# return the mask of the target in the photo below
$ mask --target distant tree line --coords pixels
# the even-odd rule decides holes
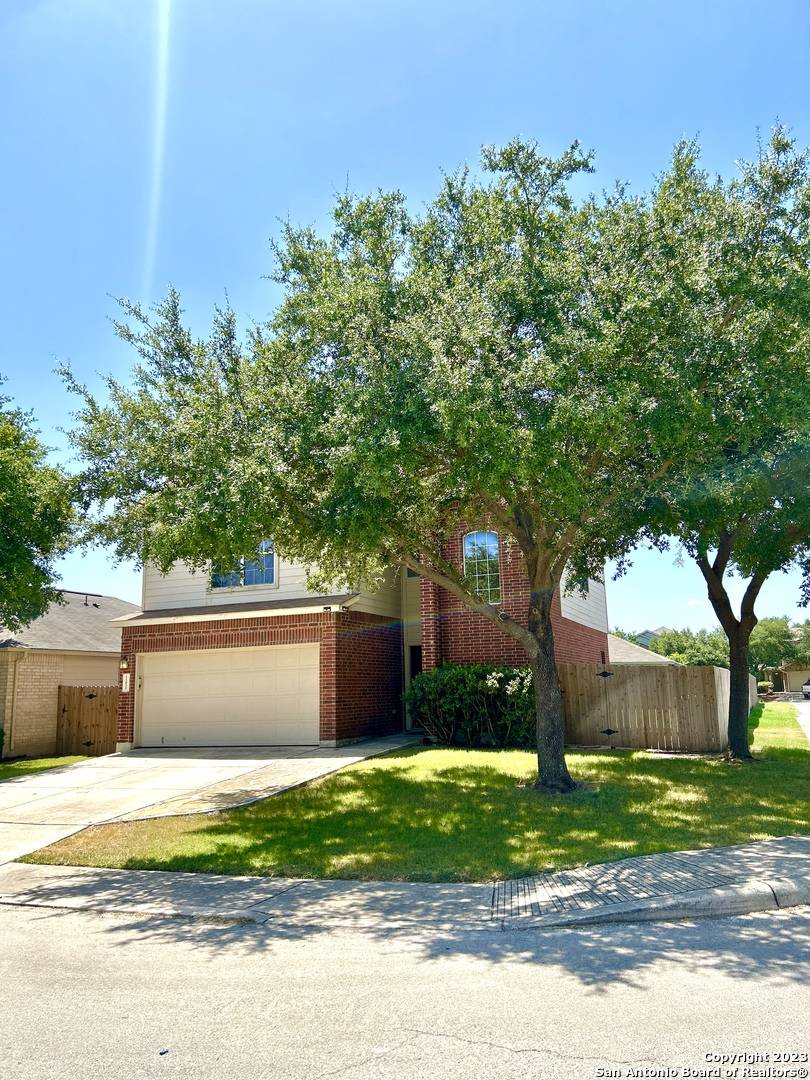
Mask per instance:
[[[787,616],[761,618],[753,629],[750,637],[748,657],[748,672],[760,678],[765,671],[777,669],[783,664],[806,663],[810,666],[810,619],[794,625]],[[648,646],[652,651],[686,665],[710,665],[729,668],[729,653],[728,640],[724,631],[719,627],[713,630],[702,629],[695,631],[688,628],[663,632],[652,640]],[[617,629],[612,633],[638,644],[637,634]]]

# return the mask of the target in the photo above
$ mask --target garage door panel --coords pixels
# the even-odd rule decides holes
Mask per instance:
[[[142,687],[139,692],[140,728],[139,741],[142,746],[311,744],[319,741],[319,648],[318,644],[147,654],[137,658]]]

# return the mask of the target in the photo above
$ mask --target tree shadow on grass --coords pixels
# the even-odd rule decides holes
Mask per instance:
[[[330,934],[362,934],[417,950],[427,959],[465,955],[494,965],[507,960],[558,966],[595,992],[617,982],[643,987],[652,967],[662,960],[742,978],[770,977],[798,984],[810,978],[810,917],[775,915],[717,922],[699,932],[690,924],[643,924],[574,930],[500,931],[488,919],[488,885],[404,884],[397,878],[464,882],[523,876],[553,866],[605,861],[659,851],[732,844],[757,837],[810,831],[807,806],[807,752],[772,748],[752,767],[734,767],[719,760],[658,758],[626,752],[571,754],[571,766],[586,786],[572,796],[552,798],[535,793],[519,756],[502,756],[496,769],[481,752],[454,752],[428,773],[419,773],[419,750],[389,758],[385,767],[348,770],[315,784],[231,813],[175,819],[175,832],[165,832],[165,822],[138,822],[92,829],[53,848],[69,863],[72,843],[102,866],[105,849],[121,868],[144,867],[173,873],[126,875],[104,886],[130,910],[157,910],[173,886],[181,895],[184,882],[178,871],[205,871],[226,876],[208,883],[211,911],[265,900],[270,921],[263,926],[194,924],[177,918],[109,916],[103,931],[124,948],[128,927],[161,942],[188,941],[208,953],[236,949],[271,953],[285,941],[306,941]],[[78,901],[87,883],[78,872],[54,883],[50,899],[56,906]],[[448,896],[458,918],[447,924]],[[36,897],[48,904],[47,884]]]
[[[549,797],[535,792],[520,765],[529,755],[507,756],[499,767],[487,763],[491,755],[474,751],[449,752],[446,763],[421,773],[418,749],[389,758],[385,766],[347,770],[315,784],[227,813],[99,826],[61,842],[36,856],[36,861],[126,868],[303,878],[479,882],[518,877],[547,870],[658,852],[739,843],[765,837],[810,832],[807,792],[810,775],[807,753],[773,748],[752,766],[736,767],[719,760],[658,758],[627,752],[570,754],[571,769],[586,785],[571,796]]]
[[[208,953],[237,949],[271,954],[285,942],[311,940],[327,934],[362,934],[419,951],[428,961],[454,955],[496,964],[508,960],[559,967],[595,992],[619,982],[642,987],[654,965],[662,961],[749,980],[763,975],[799,985],[810,978],[810,917],[775,915],[723,921],[697,930],[690,924],[643,924],[574,930],[500,931],[488,919],[489,886],[451,884],[518,877],[548,869],[658,852],[738,843],[762,837],[809,832],[807,751],[771,747],[752,766],[735,766],[718,759],[658,757],[631,752],[571,752],[569,763],[583,787],[572,796],[547,797],[532,790],[530,754],[451,751],[431,760],[414,748],[236,811],[153,822],[134,822],[91,829],[39,854],[38,861],[171,871],[170,876],[144,874],[109,886],[128,909],[159,910],[171,878],[182,893],[181,871],[200,871],[227,876],[209,884],[212,911],[233,906],[230,889],[266,897],[270,921],[263,926],[195,924],[176,918],[107,916],[101,926],[123,948],[131,939],[126,927],[165,944],[183,940]],[[80,873],[54,883],[51,899],[56,906],[78,901],[86,884]],[[402,884],[402,880],[451,883],[422,886]],[[458,918],[447,924],[448,895]],[[47,904],[47,884],[37,898]],[[239,882],[234,875],[257,875]]]

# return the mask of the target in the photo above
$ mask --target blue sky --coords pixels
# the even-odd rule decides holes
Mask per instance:
[[[708,166],[724,173],[754,151],[756,131],[782,119],[802,141],[810,141],[810,5],[806,0],[667,2],[468,0],[327,0],[171,0],[5,0],[0,8],[0,99],[2,103],[0,205],[5,256],[0,267],[0,371],[7,376],[6,392],[35,413],[47,441],[62,458],[72,403],[52,369],[67,360],[82,379],[97,386],[99,371],[124,375],[132,358],[109,326],[119,294],[152,303],[171,282],[181,289],[192,326],[203,333],[213,305],[227,295],[243,321],[266,316],[278,297],[263,276],[271,267],[269,245],[280,218],[323,223],[336,191],[399,186],[417,205],[434,192],[440,171],[475,158],[481,143],[500,143],[518,134],[537,138],[552,153],[576,138],[597,151],[596,187],[621,178],[642,189],[665,164],[672,144],[682,134],[701,137]],[[629,575],[608,589],[611,622],[624,627],[714,625],[698,571],[668,555],[641,553]],[[104,552],[68,556],[62,567],[64,585],[138,600],[140,583],[131,566],[113,566]],[[761,614],[796,614],[797,576],[779,574],[762,593]]]

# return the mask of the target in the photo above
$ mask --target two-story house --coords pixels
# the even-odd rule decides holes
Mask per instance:
[[[428,580],[392,568],[379,590],[314,594],[307,591],[305,567],[282,558],[269,540],[258,554],[229,573],[193,573],[180,563],[166,576],[147,566],[143,576],[142,611],[115,620],[122,630],[121,688],[118,723],[118,749],[136,746],[204,746],[306,744],[338,745],[365,737],[399,732],[405,724],[401,693],[415,674],[444,662],[526,663],[525,655],[513,639]],[[528,611],[528,580],[520,554],[490,530],[459,531],[448,540],[446,554],[475,581],[477,593],[521,619]],[[567,662],[604,663],[608,658],[607,617],[604,584],[590,580],[586,588],[557,596],[553,612],[557,658]]]

